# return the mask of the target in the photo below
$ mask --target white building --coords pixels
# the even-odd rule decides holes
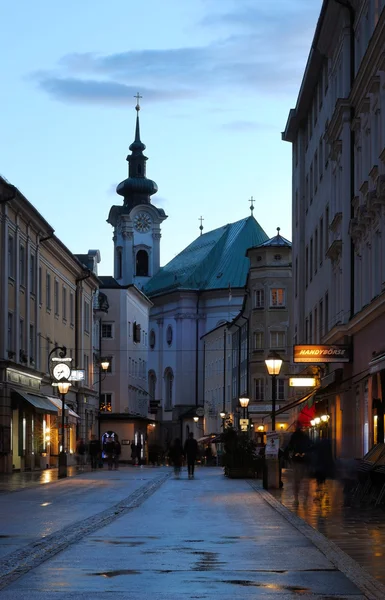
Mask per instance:
[[[293,143],[293,265],[294,287],[294,342],[350,344],[354,359],[348,364],[336,364],[324,369],[329,389],[318,395],[321,411],[330,414],[329,436],[335,441],[336,456],[362,456],[375,441],[384,441],[383,402],[385,395],[385,344],[382,334],[385,321],[385,270],[383,232],[384,228],[385,180],[385,64],[383,59],[385,47],[385,13],[383,0],[359,0],[343,3],[332,0],[324,0],[295,109],[290,111],[283,139]]]

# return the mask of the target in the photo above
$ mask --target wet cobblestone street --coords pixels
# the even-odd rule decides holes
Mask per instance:
[[[322,492],[317,493],[315,480],[309,480],[308,484],[302,485],[299,506],[295,506],[292,490],[290,470],[283,471],[283,478],[284,486],[282,490],[270,490],[271,494],[285,506],[321,533],[334,542],[345,552],[355,560],[374,577],[385,584],[385,508],[369,506],[357,507],[342,506],[344,502],[341,482],[334,480],[327,481]],[[305,492],[308,485],[307,499]]]

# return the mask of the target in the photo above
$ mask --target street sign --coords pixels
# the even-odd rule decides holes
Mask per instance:
[[[204,408],[202,407],[198,407],[196,410],[196,416],[201,417],[203,417],[205,413],[204,412]]]
[[[71,369],[71,374],[69,378],[69,381],[81,381],[85,379],[85,370],[81,369]]]
[[[239,420],[241,431],[246,431],[248,430],[249,420],[250,419],[241,419]]]

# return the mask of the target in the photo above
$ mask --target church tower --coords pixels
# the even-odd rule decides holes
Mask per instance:
[[[140,289],[160,270],[160,244],[161,234],[160,225],[167,217],[163,209],[155,207],[151,202],[151,196],[157,192],[158,188],[156,183],[146,177],[146,164],[147,158],[143,153],[146,147],[140,139],[140,131],[139,114],[140,108],[138,95],[135,109],[137,113],[136,119],[135,138],[129,148],[131,152],[126,159],[129,163],[128,177],[117,186],[116,193],[123,197],[123,205],[116,205],[111,207],[107,221],[114,227],[114,278],[122,285],[134,284]]]

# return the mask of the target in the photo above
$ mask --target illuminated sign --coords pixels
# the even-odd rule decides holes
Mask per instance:
[[[290,377],[289,380],[289,386],[292,387],[312,387],[316,386],[316,378],[314,377]]]
[[[293,361],[296,363],[335,363],[350,362],[351,358],[350,346],[330,345],[295,345],[293,348]]]

